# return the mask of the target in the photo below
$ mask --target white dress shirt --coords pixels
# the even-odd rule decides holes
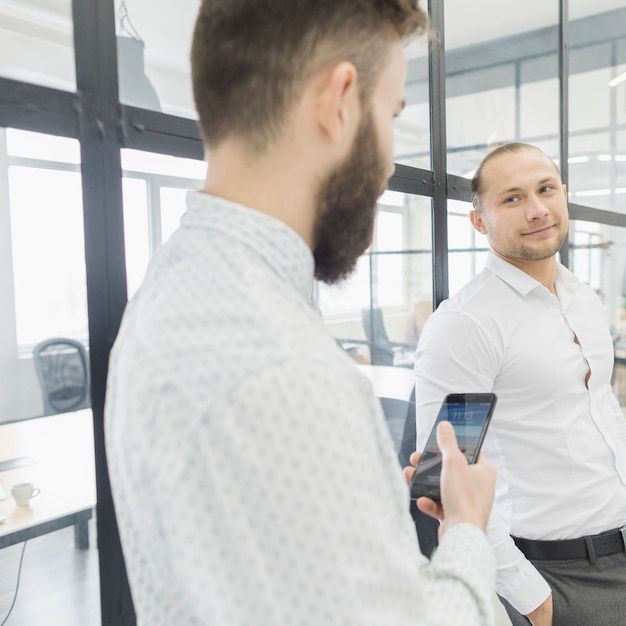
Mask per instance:
[[[485,534],[473,525],[463,523],[449,529],[430,565],[419,551],[414,526],[408,512],[408,490],[378,401],[370,384],[330,335],[310,300],[313,283],[313,257],[305,242],[285,224],[259,212],[200,193],[191,193],[181,227],[156,254],[141,288],[127,310],[111,358],[105,416],[108,465],[124,554],[139,625],[324,626],[484,625],[493,623],[492,591],[496,566]]]
[[[497,591],[524,614],[537,607],[549,592],[549,586],[515,546],[508,534],[531,539],[564,539],[599,533],[622,526],[626,520],[626,421],[611,390],[610,379],[613,366],[613,347],[602,305],[595,292],[560,264],[557,270],[556,296],[524,272],[490,253],[485,270],[453,297],[441,304],[425,325],[416,353],[417,448],[423,447],[444,396],[452,392],[494,392],[499,398],[483,449],[497,469],[496,504],[488,532],[498,562]],[[588,389],[584,382],[589,371]]]

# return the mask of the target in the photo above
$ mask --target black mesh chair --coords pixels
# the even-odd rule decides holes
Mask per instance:
[[[414,367],[414,355],[416,348],[416,344],[393,341],[389,339],[385,326],[382,309],[378,307],[362,308],[362,318],[363,326],[370,350],[370,360],[372,365],[381,365],[410,368]]]
[[[89,396],[90,384],[89,363],[86,349],[82,343],[68,338],[51,338],[38,343],[33,350],[34,363],[42,392],[44,415],[48,415],[72,411],[90,406],[90,400]]]

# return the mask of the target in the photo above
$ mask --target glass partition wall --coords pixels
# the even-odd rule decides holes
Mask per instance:
[[[192,103],[188,61],[191,32],[199,0],[162,1],[158,11],[146,0],[0,0],[0,239],[2,312],[0,316],[0,428],[41,425],[47,434],[60,431],[59,419],[68,419],[73,433],[61,449],[78,450],[75,468],[96,468],[95,531],[87,551],[64,545],[55,559],[78,553],[84,574],[64,583],[78,624],[135,624],[106,471],[103,430],[103,413],[108,357],[127,299],[137,289],[153,250],[164,241],[180,220],[186,191],[201,186],[206,167]],[[331,333],[356,362],[408,368],[424,321],[437,305],[482,269],[488,244],[469,225],[470,178],[485,152],[504,141],[519,140],[540,145],[560,167],[569,190],[571,236],[560,257],[602,296],[613,333],[616,353],[615,388],[621,403],[626,403],[626,37],[624,0],[534,0],[527,2],[484,0],[429,0],[432,35],[408,46],[407,105],[396,125],[396,171],[380,201],[374,239],[352,276],[339,286],[317,286],[316,301]],[[36,371],[33,347],[54,336],[76,342],[87,356],[89,393],[76,408],[49,415]],[[37,626],[38,621],[25,607],[48,590],[59,594],[53,575],[20,588],[13,617]],[[8,609],[22,547],[2,547],[7,564],[0,579],[0,619]],[[26,452],[0,449],[0,484],[10,476],[1,463]],[[50,565],[50,556],[30,567],[28,547],[24,559],[24,573]],[[43,460],[53,444],[32,453]],[[34,541],[53,541],[51,533]]]

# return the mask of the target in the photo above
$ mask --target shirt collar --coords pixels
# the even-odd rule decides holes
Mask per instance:
[[[188,210],[181,220],[181,226],[217,230],[255,250],[276,273],[292,284],[294,288],[310,301],[313,285],[314,261],[312,252],[304,240],[290,227],[280,220],[249,207],[198,191],[190,191],[187,196],[187,204]]]
[[[543,285],[523,271],[489,251],[487,259],[486,267],[502,280],[508,284],[522,295],[526,295],[536,288]],[[572,293],[576,291],[579,287],[580,283],[579,279],[570,271],[561,264],[557,262],[556,281],[557,293],[560,301],[565,292]]]

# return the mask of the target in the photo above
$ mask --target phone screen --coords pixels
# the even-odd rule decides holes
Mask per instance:
[[[427,496],[435,500],[440,500],[440,480],[442,456],[437,445],[436,436],[437,424],[442,421],[449,421],[454,427],[459,447],[470,463],[474,463],[477,459],[496,401],[495,393],[477,393],[465,394],[450,394],[445,398],[425,447],[410,486],[411,498],[416,499],[421,496]]]

